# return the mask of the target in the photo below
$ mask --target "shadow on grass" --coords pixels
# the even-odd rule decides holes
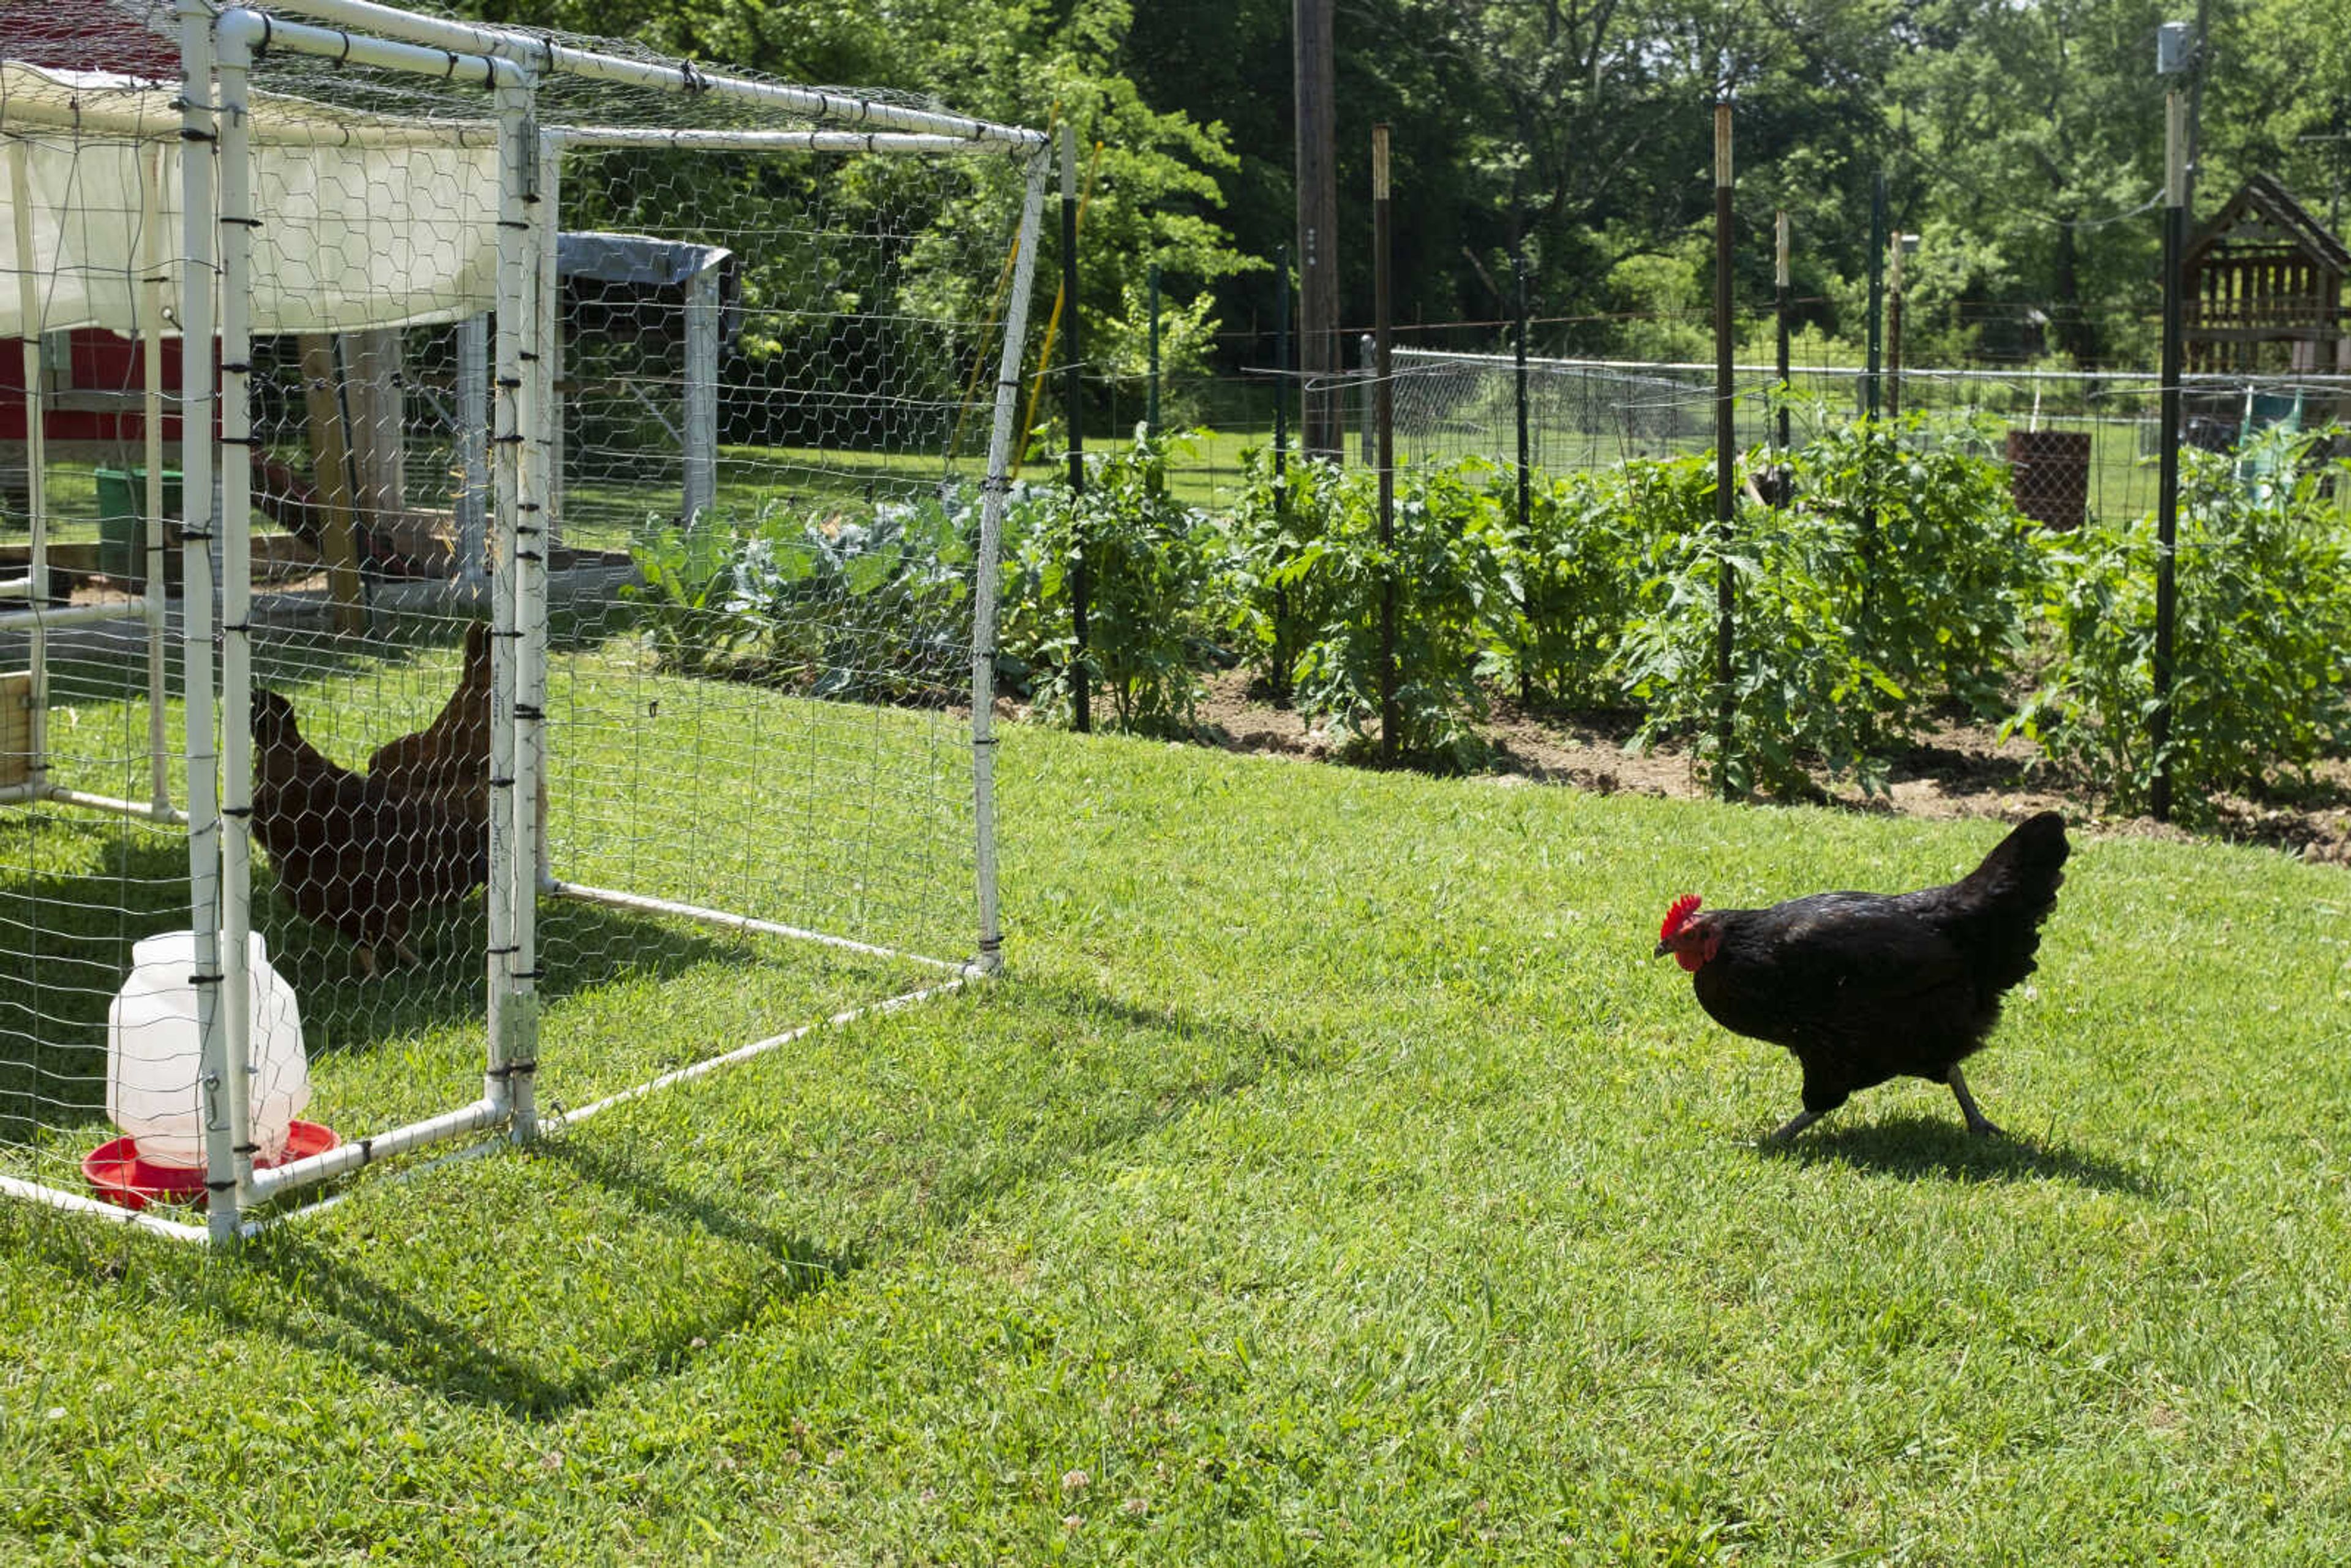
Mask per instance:
[[[1020,1004],[1043,1040],[1092,1022],[1133,1032],[1125,1051],[1194,1057],[1208,1070],[1148,1094],[1041,1101],[1023,1076],[975,1057],[937,1103],[959,1103],[967,1114],[936,1143],[899,1137],[886,1120],[850,1128],[844,1144],[872,1155],[876,1165],[810,1174],[808,1189],[832,1181],[842,1224],[823,1242],[767,1218],[758,1183],[683,1185],[675,1148],[611,1135],[597,1123],[520,1154],[487,1156],[526,1162],[502,1179],[496,1223],[435,1224],[431,1196],[409,1196],[399,1238],[357,1231],[352,1249],[329,1245],[297,1222],[253,1243],[234,1270],[183,1297],[205,1301],[239,1332],[266,1335],[446,1398],[536,1419],[558,1416],[646,1377],[679,1370],[701,1349],[781,1302],[809,1297],[968,1220],[998,1202],[1244,1090],[1287,1063],[1313,1062],[1312,1054],[1254,1030],[1065,990],[1023,990]],[[603,1304],[574,1293],[562,1270],[589,1266],[618,1284]],[[402,1200],[381,1189],[355,1196],[346,1212]],[[1119,1107],[1110,1115],[1086,1114],[1105,1101]],[[467,1301],[465,1315],[442,1307]]]
[[[575,1343],[552,1344],[527,1332],[545,1313],[521,1310],[505,1319],[514,1333],[489,1333],[435,1310],[437,1297],[291,1229],[274,1231],[249,1248],[246,1260],[271,1287],[235,1293],[221,1314],[234,1327],[344,1360],[370,1374],[428,1390],[437,1396],[528,1418],[555,1416],[644,1376],[682,1367],[695,1352],[766,1306],[819,1291],[864,1264],[857,1250],[833,1250],[686,1192],[652,1174],[559,1147],[549,1151],[576,1187],[607,1192],[637,1215],[687,1223],[763,1256],[756,1288],[687,1300],[632,1339],[615,1345],[590,1332]],[[517,1238],[474,1230],[465,1244],[483,1249],[468,1271],[477,1279],[511,1279],[517,1291],[528,1288],[528,1265],[499,1270],[491,1252],[513,1240],[526,1249],[535,1244],[527,1225]],[[286,1313],[284,1298],[299,1299],[301,1311]]]
[[[2159,1195],[2159,1186],[2143,1172],[2105,1157],[2012,1134],[1987,1137],[1971,1135],[1959,1121],[1903,1113],[1876,1122],[1814,1127],[1785,1145],[1765,1145],[1760,1152],[1768,1157],[1813,1164],[1831,1163],[1870,1173],[1912,1179],[1938,1178],[1977,1182],[2053,1179],[2146,1198]]]

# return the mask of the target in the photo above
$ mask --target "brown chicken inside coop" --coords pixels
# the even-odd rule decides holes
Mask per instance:
[[[385,778],[363,777],[332,762],[303,738],[291,703],[280,694],[258,689],[253,695],[251,723],[254,746],[253,832],[267,855],[281,894],[304,919],[333,928],[356,944],[362,974],[376,974],[381,947],[405,964],[420,962],[404,940],[415,912],[460,898],[488,881],[487,811],[453,810],[438,793],[397,788]]]
[[[367,760],[366,777],[389,789],[426,796],[452,813],[466,821],[485,821],[488,810],[492,674],[488,628],[483,622],[469,622],[465,637],[463,665],[457,685],[437,716],[425,729],[400,737],[377,748]]]

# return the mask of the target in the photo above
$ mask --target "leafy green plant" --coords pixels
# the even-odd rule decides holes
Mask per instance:
[[[1561,476],[1531,475],[1526,519],[1518,517],[1518,476],[1513,467],[1484,464],[1474,474],[1493,503],[1501,541],[1499,580],[1509,599],[1505,612],[1494,617],[1495,641],[1504,672],[1516,675],[1522,702],[1541,696],[1560,705],[1610,706],[1625,700],[1619,654],[1655,538],[1687,528],[1686,509],[1655,507],[1644,487],[1628,484],[1622,470],[1579,471]]]
[[[732,565],[738,540],[731,518],[719,508],[706,508],[681,526],[653,518],[631,542],[631,552],[643,582],[623,586],[622,595],[643,605],[642,623],[661,668],[689,675],[722,674],[735,666],[741,643],[757,636],[757,629],[736,611]]]
[[[1304,551],[1331,533],[1348,482],[1346,470],[1330,461],[1292,453],[1278,473],[1270,448],[1254,447],[1243,452],[1243,482],[1228,526],[1231,549],[1223,568],[1232,615],[1230,631],[1246,661],[1278,703],[1291,700],[1299,660],[1325,621],[1324,606],[1299,565]]]
[[[1007,555],[1000,645],[1042,710],[1066,716],[1077,681],[1085,679],[1110,696],[1114,726],[1129,732],[1169,736],[1189,733],[1195,722],[1203,670],[1218,656],[1217,635],[1225,622],[1215,598],[1218,567],[1227,551],[1222,531],[1209,514],[1180,504],[1167,491],[1169,457],[1184,449],[1182,439],[1155,436],[1140,427],[1131,446],[1089,459],[1085,492],[1074,499],[1060,486],[1034,491],[1033,526],[1023,529]],[[1082,658],[1074,644],[1071,567],[1081,558],[1088,566],[1089,627]]]
[[[1801,794],[1812,789],[1807,763],[1816,758],[1834,775],[1853,774],[1868,789],[1883,787],[1884,766],[1871,749],[1886,716],[1908,695],[1856,646],[1839,580],[1852,532],[1833,517],[1800,511],[1777,513],[1742,502],[1727,539],[1708,525],[1663,538],[1657,574],[1643,586],[1644,612],[1629,631],[1624,655],[1627,684],[1647,710],[1637,739],[1645,746],[1670,734],[1689,738],[1706,769],[1740,794],[1758,789]],[[1721,698],[1717,659],[1718,580],[1725,569],[1733,573],[1736,602],[1730,688],[1733,710],[1727,749],[1718,728]],[[1671,465],[1707,465],[1704,458]]]
[[[1398,754],[1426,764],[1458,768],[1473,763],[1484,749],[1470,723],[1488,708],[1478,678],[1497,616],[1508,603],[1499,568],[1506,545],[1494,503],[1459,467],[1423,466],[1399,474],[1390,545],[1380,544],[1375,474],[1314,474],[1301,497],[1329,503],[1301,511],[1321,527],[1318,535],[1287,539],[1251,577],[1261,600],[1280,596],[1292,633],[1304,639],[1290,669],[1300,710],[1335,721],[1356,750],[1369,747],[1380,704],[1383,598],[1395,583]]]
[[[875,503],[872,509],[835,507],[810,514],[780,501],[765,504],[747,525],[725,508],[708,508],[684,526],[651,527],[631,545],[643,583],[626,591],[645,606],[644,625],[661,666],[677,673],[751,680],[824,696],[933,705],[957,697],[977,528],[976,492],[967,486]]]
[[[2232,456],[2185,452],[2176,553],[2178,600],[2168,758],[2178,814],[2191,821],[2210,816],[2211,789],[2262,789],[2290,777],[2306,783],[2315,762],[2351,746],[2351,548],[2325,480],[2351,485],[2351,462],[2312,463],[2313,437],[2279,432],[2262,438],[2245,466],[2277,477],[2249,485]],[[2157,525],[2151,514],[2123,525],[2096,524],[2049,542],[2053,576],[2047,603],[2059,647],[2040,685],[2007,727],[2032,737],[2050,758],[2077,767],[2127,810],[2147,805],[2158,761],[2148,735],[2152,711]]]
[[[1648,711],[1639,737],[1645,745],[1668,734],[1689,737],[1707,768],[1736,791],[1810,792],[1813,762],[1874,792],[1884,789],[1889,752],[1911,737],[1940,702],[1956,701],[1980,716],[2000,711],[2027,635],[2026,610],[2038,594],[2042,569],[1980,432],[1962,422],[1913,418],[1899,425],[1833,425],[1787,460],[1793,502],[1775,509],[1740,496],[1728,539],[1715,532],[1710,458],[1625,467],[1625,485],[1659,507],[1649,532],[1654,567],[1624,646],[1624,680]],[[1729,745],[1723,748],[1716,648],[1719,579],[1727,569],[1736,582]]]
[[[2006,466],[1993,454],[1994,431],[1980,421],[1959,416],[1914,414],[1897,423],[1838,421],[1824,425],[1788,460],[1789,478],[1800,507],[1838,518],[1853,540],[1830,579],[1831,591],[1852,611],[1854,639],[1865,656],[1917,699],[1954,699],[1980,719],[2004,715],[2027,640],[2028,611],[2042,596],[2043,568],[2032,527],[2012,506]],[[1922,713],[1921,704],[1907,701],[1889,715],[1889,739],[1899,737]]]

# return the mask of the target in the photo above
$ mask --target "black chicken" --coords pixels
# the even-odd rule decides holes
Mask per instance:
[[[358,945],[361,972],[372,976],[377,970],[376,947],[386,946],[404,963],[418,962],[403,943],[412,914],[419,908],[455,899],[487,883],[486,819],[454,810],[429,793],[405,791],[341,768],[301,737],[291,703],[279,693],[257,689],[252,695],[253,774],[252,831],[269,857],[279,891],[306,920],[331,925]]]
[[[1907,1073],[1949,1084],[1973,1134],[1997,1134],[1967,1090],[1959,1063],[1980,1047],[1999,1018],[2003,992],[2034,971],[2040,925],[2054,905],[2069,849],[2061,815],[2043,811],[2017,827],[1970,875],[1953,884],[1897,895],[1842,892],[1813,894],[1762,909],[1701,911],[1696,894],[1675,900],[1661,928],[1655,956],[1671,955],[1692,975],[1696,997],[1709,1016],[1730,1031],[1786,1046],[1802,1065],[1802,1112],[1771,1134],[1771,1141],[1790,1138],[1861,1090]]]

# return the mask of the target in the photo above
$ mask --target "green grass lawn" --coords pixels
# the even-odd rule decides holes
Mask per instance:
[[[1795,1108],[1792,1062],[1706,1021],[1678,969],[1647,956],[1663,905],[1686,889],[1736,904],[1824,886],[1915,886],[1964,871],[1998,835],[1995,825],[1680,803],[1347,771],[1020,728],[1004,746],[1010,976],[978,991],[858,1023],[585,1124],[545,1146],[385,1182],[226,1258],[0,1205],[0,1560],[26,1563],[1321,1562],[1440,1560],[1617,1563],[2317,1563],[2351,1536],[2350,994],[2344,873],[2250,850],[2083,835],[2035,976],[1970,1078],[2014,1142],[1970,1143],[1946,1091],[1915,1082],[1868,1092],[1784,1154],[1751,1142]],[[673,994],[660,974],[565,998],[657,1040]]]
[[[564,881],[737,913],[946,961],[974,952],[968,725],[950,715],[811,700],[743,684],[684,680],[654,671],[632,638],[589,635],[557,643],[549,682],[550,870]],[[38,956],[0,1008],[0,1173],[78,1186],[77,1160],[104,1136],[106,1010],[139,936],[187,925],[186,848],[181,831],[76,810],[0,813],[0,965]],[[781,1030],[939,980],[938,967],[565,901],[544,901],[537,939],[546,996],[540,1091],[552,1104],[576,1106]],[[298,918],[275,896],[266,853],[254,868],[254,924],[298,998],[315,1099],[305,1114],[351,1139],[468,1103],[481,1093],[485,912],[480,896],[425,915],[413,936],[423,964],[375,980],[360,974],[347,938]],[[266,643],[256,658],[256,680],[293,698],[307,738],[346,766],[430,719],[458,678],[455,626],[444,622],[413,643],[375,644],[360,657],[326,639],[296,636]],[[72,789],[143,800],[148,793],[143,670],[78,657],[52,668],[54,779]],[[171,701],[165,722],[177,734],[182,705]]]

